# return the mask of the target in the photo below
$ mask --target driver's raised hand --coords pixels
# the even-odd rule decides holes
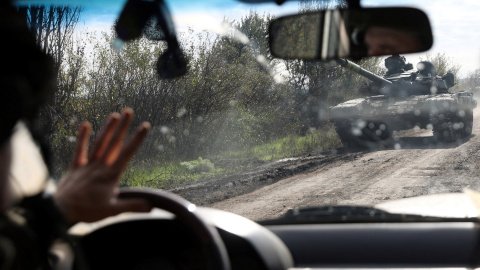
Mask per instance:
[[[152,209],[147,201],[140,199],[118,199],[118,185],[121,175],[146,136],[151,126],[148,122],[142,123],[128,141],[124,142],[133,118],[133,109],[127,108],[121,114],[115,113],[110,115],[98,136],[90,153],[88,153],[88,145],[91,129],[91,125],[87,122],[80,125],[75,152],[69,172],[59,183],[55,197],[55,201],[70,224],[82,221],[87,222],[93,222],[109,216],[125,212],[145,212]]]

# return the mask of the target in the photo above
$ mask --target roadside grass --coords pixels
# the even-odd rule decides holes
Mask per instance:
[[[172,188],[184,185],[198,181],[201,178],[205,178],[212,177],[221,173],[225,170],[221,169],[212,167],[208,170],[199,170],[195,169],[196,166],[191,164],[198,164],[198,166],[210,166],[204,164],[212,163],[208,160],[200,158],[190,162],[184,162],[172,161],[168,163],[165,163],[160,166],[138,166],[128,169],[125,173],[121,185],[131,187],[144,187],[164,189]]]
[[[248,153],[251,157],[266,161],[275,161],[283,158],[294,157],[316,152],[326,151],[337,147],[341,144],[334,129],[330,128],[325,128],[320,130],[310,129],[305,136],[297,136],[291,135],[266,144],[254,147],[252,152]]]
[[[194,183],[201,179],[208,178],[235,172],[250,166],[248,162],[241,165],[233,166],[217,167],[208,159],[199,158],[192,161],[173,161],[165,163],[160,166],[135,166],[128,169],[122,179],[121,186],[138,187],[145,187],[165,189],[169,189]],[[247,160],[274,161],[285,158],[302,156],[314,152],[316,153],[330,150],[339,147],[341,143],[334,129],[330,125],[318,130],[314,129],[308,130],[305,136],[290,135],[261,145],[256,146],[240,151],[235,151],[219,154],[210,158],[213,160]]]

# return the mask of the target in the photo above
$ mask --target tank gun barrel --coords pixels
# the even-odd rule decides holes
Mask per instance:
[[[393,83],[369,71],[362,68],[358,65],[346,59],[337,59],[337,63],[341,66],[346,68],[360,75],[365,77],[370,80],[384,85],[389,85]]]

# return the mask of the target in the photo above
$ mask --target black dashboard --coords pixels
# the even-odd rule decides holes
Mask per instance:
[[[475,268],[480,258],[479,249],[478,226],[473,223],[446,223],[389,223],[338,224],[269,226],[269,229],[281,239],[286,244],[293,256],[296,267],[337,268],[341,267],[354,268],[467,268]]]
[[[273,270],[301,268],[335,269],[368,268],[382,269],[429,268],[476,268],[479,264],[479,229],[477,223],[467,222],[391,223],[276,225],[263,226],[242,217],[223,211],[200,207],[199,213],[206,221],[217,228],[226,247],[230,261],[233,270],[249,269],[256,270]],[[208,269],[202,247],[189,230],[170,215],[158,214],[132,215],[126,218],[109,222],[78,238],[84,257],[91,269]]]

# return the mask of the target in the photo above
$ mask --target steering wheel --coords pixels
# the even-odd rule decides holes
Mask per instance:
[[[196,206],[183,198],[177,195],[167,192],[159,190],[139,188],[126,188],[120,190],[119,197],[122,198],[140,198],[145,199],[150,202],[153,207],[159,208],[167,211],[175,215],[177,220],[191,230],[203,246],[207,257],[208,269],[215,270],[230,270],[230,264],[225,246],[218,232],[215,228],[204,221],[196,211]]]

